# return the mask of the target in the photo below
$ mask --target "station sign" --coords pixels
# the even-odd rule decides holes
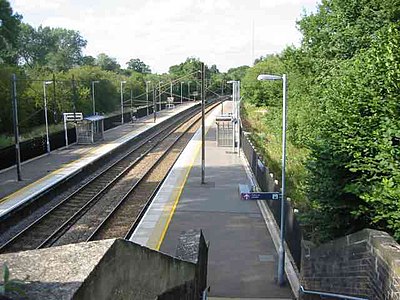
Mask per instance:
[[[280,193],[278,192],[248,192],[246,193],[242,193],[241,195],[241,199],[244,200],[279,200],[280,198]]]
[[[279,196],[282,195],[278,192],[255,192],[253,191],[254,189],[247,185],[241,184],[239,184],[239,193],[241,200],[278,200],[282,197]]]

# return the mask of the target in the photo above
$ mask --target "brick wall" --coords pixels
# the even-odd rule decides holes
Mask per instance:
[[[317,247],[308,242],[303,242],[302,261],[301,273],[303,286],[307,289],[363,297],[373,300],[400,299],[400,245],[395,242],[393,238],[384,232],[370,229],[365,229],[361,231],[330,242]]]

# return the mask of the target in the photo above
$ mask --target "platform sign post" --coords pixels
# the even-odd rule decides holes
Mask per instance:
[[[68,142],[67,122],[75,122],[83,120],[83,114],[74,112],[75,113],[63,113],[64,128],[65,134],[65,139],[66,147],[68,148],[69,143]]]
[[[201,66],[201,98],[202,118],[202,149],[201,164],[202,162],[201,171],[201,183],[205,185],[205,84],[204,86],[205,80],[205,65],[202,61]]]

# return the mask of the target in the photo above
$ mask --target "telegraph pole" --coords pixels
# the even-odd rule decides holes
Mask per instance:
[[[205,66],[203,62],[201,64],[201,98],[202,118],[202,141],[201,170],[201,183],[205,185]]]
[[[21,172],[21,164],[20,153],[19,134],[18,113],[17,99],[16,84],[16,76],[14,73],[12,76],[12,96],[13,118],[13,122],[15,141],[16,158],[17,172],[17,177],[18,181],[22,181]]]

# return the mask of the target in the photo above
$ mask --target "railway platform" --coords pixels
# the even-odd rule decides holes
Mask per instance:
[[[156,123],[153,122],[153,115],[146,116],[137,120],[133,123],[126,124],[110,129],[104,133],[104,140],[93,145],[81,145],[73,144],[66,148],[57,149],[48,154],[43,155],[23,163],[22,166],[22,181],[17,181],[16,171],[15,166],[0,172],[0,217],[6,214],[15,208],[34,198],[38,195],[78,173],[86,166],[100,159],[107,154],[130,141],[142,133],[163,122],[190,108],[199,103],[193,102],[188,102],[175,107],[175,109],[163,110],[157,113]]]
[[[158,192],[149,208],[129,240],[171,255],[175,253],[180,234],[191,229],[201,229],[209,243],[208,268],[208,284],[210,288],[209,299],[295,299],[290,286],[279,287],[276,282],[277,264],[277,253],[273,238],[276,234],[271,233],[260,204],[254,201],[243,201],[238,198],[238,184],[250,184],[252,177],[243,154],[232,153],[231,148],[217,147],[215,117],[221,112],[218,107],[206,118],[206,183],[201,185],[201,128],[194,136],[180,156]],[[228,110],[229,102],[225,104],[225,112]]]

